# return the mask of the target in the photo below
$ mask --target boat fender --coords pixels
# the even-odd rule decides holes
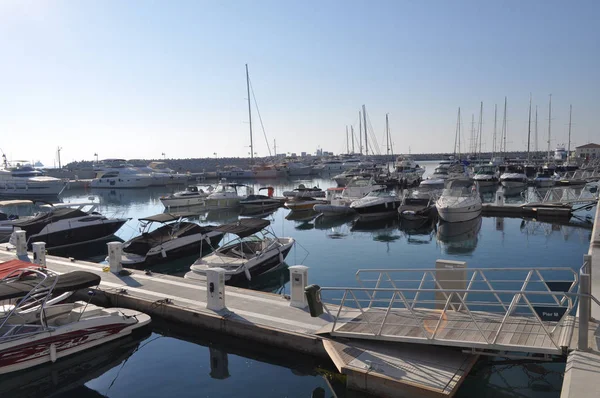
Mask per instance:
[[[250,280],[251,282],[251,275],[249,270],[247,266],[247,263],[244,263],[243,265],[245,274],[249,282]]]
[[[53,342],[50,346],[49,351],[51,362],[54,363],[57,359],[56,345]]]
[[[279,260],[280,264],[284,262],[284,258],[282,253],[281,251],[281,247],[278,248],[279,256]]]
[[[161,247],[161,256],[164,258],[168,257],[167,256],[165,249]]]

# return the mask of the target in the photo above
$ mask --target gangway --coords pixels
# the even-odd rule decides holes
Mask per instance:
[[[464,262],[437,260],[434,269],[398,269],[360,270],[355,274],[359,287],[323,287],[320,291],[324,309],[334,320],[320,331],[339,337],[459,347],[474,352],[492,355],[509,352],[549,355],[565,355],[572,346],[573,332],[577,323],[589,321],[589,316],[576,317],[577,304],[583,299],[589,307],[592,300],[600,305],[589,293],[589,274],[582,291],[579,274],[570,267],[522,268],[467,268]],[[585,261],[581,273],[589,263]]]
[[[525,202],[524,206],[536,206],[543,205],[547,206],[556,205],[580,205],[579,209],[574,209],[574,211],[584,208],[590,208],[597,204],[600,191],[598,183],[588,183],[584,187],[576,189],[572,187],[555,187],[542,191],[535,188],[531,191],[526,191]]]

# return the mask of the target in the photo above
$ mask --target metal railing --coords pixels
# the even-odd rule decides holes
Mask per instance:
[[[598,199],[598,191],[592,192],[589,187],[584,186],[584,187],[576,189],[569,187],[556,187],[550,188],[541,192],[537,188],[533,188],[531,192],[526,190],[527,194],[524,198],[526,203],[549,204],[579,204],[596,202]]]
[[[321,288],[323,299],[330,303],[324,307],[333,319],[330,332],[334,335],[372,339],[404,341],[487,349],[562,354],[570,346],[574,328],[576,306],[580,302],[579,329],[579,341],[582,342],[583,324],[589,322],[589,306],[592,300],[600,304],[589,292],[589,274],[585,273],[590,264],[588,258],[579,273],[568,267],[530,268],[503,268],[467,269],[464,263],[437,260],[435,269],[375,270],[360,270],[355,274],[359,288]]]

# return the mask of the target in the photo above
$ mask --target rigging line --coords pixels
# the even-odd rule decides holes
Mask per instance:
[[[374,141],[376,151],[379,156],[381,153],[378,143],[377,139],[373,131],[375,131],[374,130],[369,116],[367,112],[367,118],[368,126],[369,128],[366,128],[366,129],[371,137],[371,141]],[[371,143],[373,147],[373,142],[371,142]],[[369,129],[370,128],[370,131],[368,131]]]
[[[272,155],[270,147],[264,126],[260,111],[258,106],[253,88],[253,86],[250,79],[249,78],[250,87],[252,95],[256,108],[259,119],[263,133],[268,151],[269,153],[270,158]]]

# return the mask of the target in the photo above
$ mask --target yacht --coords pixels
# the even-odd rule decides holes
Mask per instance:
[[[482,201],[478,191],[477,183],[465,178],[453,179],[448,181],[446,187],[443,191],[441,196],[436,200],[436,206],[439,216],[443,221],[450,222],[462,222],[471,220],[480,216],[482,211]]]
[[[288,176],[307,176],[311,174],[312,168],[300,162],[294,161],[289,161],[281,164],[281,168],[287,171]]]
[[[194,217],[198,217],[197,213],[186,212],[184,213],[162,213],[152,216],[139,219],[141,227],[141,235],[133,238],[123,244],[121,263],[126,267],[136,267],[152,265],[168,261],[185,256],[203,252],[217,246],[223,237],[223,233],[216,231],[214,226],[202,226],[187,220]],[[153,229],[157,223],[160,227]]]
[[[134,188],[146,188],[155,184],[157,180],[154,179],[151,174],[140,172],[137,168],[123,166],[123,167],[102,171],[98,171],[97,177],[92,180],[90,184],[90,188],[107,188],[111,189]]]
[[[373,161],[366,159],[363,160],[355,158],[351,158],[345,160],[342,165],[344,169],[349,169],[357,167],[362,169],[373,168],[375,167],[375,163]]]
[[[105,239],[115,234],[128,220],[124,218],[108,218],[95,211],[98,203],[45,205],[46,212],[41,212],[30,218],[13,222],[13,230],[25,230],[29,248],[33,242],[46,242],[46,249],[57,249]]]
[[[499,181],[497,175],[496,167],[492,165],[483,165],[479,166],[474,166],[474,174],[472,178],[480,187],[489,187],[498,185]]]
[[[58,275],[50,275],[39,270],[27,269],[27,278],[17,282],[0,281],[0,301],[11,301],[15,303],[0,321],[0,374],[9,373],[56,361],[62,358],[131,334],[132,331],[150,323],[150,316],[137,311],[120,308],[104,308],[82,301],[63,304],[49,304],[49,297],[67,292],[98,286],[101,278],[92,272],[76,271]],[[35,319],[26,319],[31,317],[23,317],[22,310],[36,305],[38,310],[31,314]]]
[[[148,166],[138,168],[142,173],[146,172],[152,176],[153,180],[152,186],[157,186],[178,185],[185,184],[189,179],[189,174],[184,174],[178,173],[173,170],[169,168],[165,162],[155,161],[148,164]]]
[[[372,218],[384,218],[397,215],[397,210],[402,201],[394,192],[383,190],[374,190],[362,198],[352,202],[350,206],[358,214],[359,218],[365,219]]]
[[[314,169],[318,172],[322,172],[326,173],[337,172],[345,170],[347,168],[354,167],[357,165],[350,166],[339,160],[326,160],[315,166],[314,165]]]
[[[275,179],[286,175],[286,171],[274,165],[270,165],[264,164],[266,165],[256,165],[252,167],[252,171],[254,174],[254,178],[260,179],[261,178],[271,179]]]
[[[500,181],[502,185],[507,188],[524,188],[527,184],[527,177],[522,168],[522,167],[515,165],[507,165],[504,171],[500,177]]]
[[[197,186],[190,186],[184,191],[177,192],[167,196],[161,196],[160,199],[161,202],[165,208],[176,207],[192,206],[199,205],[203,205],[206,199],[212,190],[214,188],[209,187],[207,192]]]
[[[284,262],[285,258],[295,243],[294,239],[290,237],[278,238],[273,232],[268,230],[271,221],[262,219],[246,218],[230,224],[226,224],[216,228],[215,230],[235,236],[231,241],[218,248],[212,253],[199,258],[190,268],[190,272],[185,274],[185,278],[205,280],[206,269],[218,267],[225,270],[225,281],[229,284],[243,284],[275,268]]]
[[[18,162],[13,166],[9,163],[3,154],[4,162],[3,166],[0,170],[0,196],[7,196],[23,198],[24,197],[57,197],[65,189],[66,184],[63,180],[56,178],[47,176],[40,170],[33,168],[30,164]]]
[[[251,179],[255,177],[255,173],[251,170],[244,170],[239,167],[235,166],[226,166],[221,170],[216,172],[217,178],[222,179],[222,178],[233,179]]]
[[[396,160],[394,166],[395,170],[398,180],[404,180],[410,185],[414,184],[415,182],[420,181],[425,171],[425,169],[419,166],[413,159],[409,157],[399,156]]]

